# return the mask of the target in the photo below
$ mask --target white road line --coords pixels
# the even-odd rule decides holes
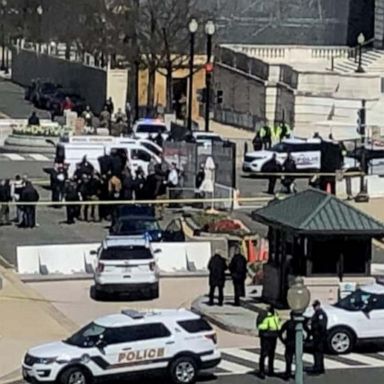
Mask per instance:
[[[27,154],[28,156],[37,161],[50,161],[50,159],[44,155],[40,154]]]
[[[255,362],[255,368],[257,363],[258,364],[259,360],[259,354],[246,351],[238,349],[233,349],[232,350],[228,350],[224,353],[226,353],[229,355],[243,359],[251,362]],[[278,371],[284,371],[285,369],[285,363],[282,361],[275,358],[274,365],[275,369],[277,368]]]
[[[234,363],[230,362],[226,360],[222,360],[218,367],[219,368],[223,369],[226,371],[231,372],[237,374],[245,374],[251,371],[251,369],[247,367]]]
[[[4,153],[3,156],[8,158],[13,161],[25,161],[26,159],[22,156],[18,154],[6,153]]]
[[[372,367],[380,367],[384,366],[384,361],[368,356],[366,356],[362,354],[351,353],[347,355],[344,357],[355,361],[359,363],[361,363],[361,365],[368,365]]]

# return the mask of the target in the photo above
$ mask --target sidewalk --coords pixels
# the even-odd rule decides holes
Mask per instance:
[[[36,292],[21,282],[12,270],[7,270],[0,266],[0,275],[3,281],[3,288],[0,293],[0,384],[17,380],[21,378],[20,368],[23,357],[27,349],[37,344],[64,338],[77,328],[74,324]]]

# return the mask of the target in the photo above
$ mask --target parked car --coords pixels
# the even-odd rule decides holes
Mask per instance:
[[[60,87],[52,83],[48,82],[40,85],[34,95],[31,101],[33,102],[36,108],[46,109],[47,107],[47,102],[52,96],[54,94],[60,90]]]
[[[328,318],[328,324],[327,347],[330,352],[336,354],[345,354],[351,352],[358,342],[371,341],[376,342],[384,339],[383,328],[384,330],[384,286],[379,284],[374,284],[362,287],[333,305],[323,305],[322,307]],[[313,315],[313,308],[308,308],[304,315],[307,319]]]
[[[115,223],[110,230],[110,234],[114,236],[129,236],[144,235],[148,235],[151,241],[158,242],[163,240],[163,232],[158,221],[155,217],[151,216],[133,215],[127,216],[121,216],[117,218]]]
[[[135,137],[141,139],[148,139],[149,136],[155,137],[158,133],[162,134],[164,140],[168,139],[169,134],[169,130],[164,122],[158,119],[140,119],[134,124],[133,128],[133,132]]]
[[[173,384],[195,384],[199,371],[216,367],[220,363],[221,355],[217,347],[216,333],[208,323],[198,315],[184,309],[166,310],[140,312],[132,310],[123,310],[119,313],[110,315],[97,319],[84,327],[65,340],[37,346],[28,350],[22,365],[23,376],[26,381],[32,383],[89,384],[96,382],[104,382],[108,379],[126,379],[130,375],[151,376],[155,373],[167,374]],[[157,382],[170,382],[164,378]]]
[[[107,237],[102,243],[97,253],[97,265],[94,276],[95,286],[95,299],[101,298],[105,295],[124,293],[142,293],[153,299],[159,297],[159,270],[154,256],[162,250],[153,249],[149,240],[146,236],[128,236],[124,237]]]

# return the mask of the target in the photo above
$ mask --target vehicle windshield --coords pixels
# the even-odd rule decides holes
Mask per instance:
[[[196,137],[196,140],[201,141],[211,141],[220,142],[222,141],[221,137],[217,136],[213,136],[207,135],[208,136],[201,135]]]
[[[271,148],[271,150],[272,152],[283,153],[287,152],[287,149],[285,144],[284,143],[280,143],[275,145]]]
[[[141,246],[123,246],[119,247],[113,247],[106,249],[102,250],[100,260],[145,260],[153,258],[152,254],[148,248]]]
[[[130,234],[141,233],[147,231],[153,231],[160,230],[160,226],[156,220],[122,220],[119,224],[119,233],[125,233]]]
[[[90,323],[67,339],[64,342],[70,345],[76,346],[82,348],[91,348],[95,346],[99,340],[105,338],[106,328],[101,326],[94,323]]]
[[[342,299],[337,303],[333,306],[349,311],[360,311],[365,309],[371,304],[372,294],[365,292],[361,290],[357,290],[352,293],[343,299]]]
[[[152,133],[150,134],[156,133],[160,133],[158,132],[164,133],[166,132],[166,128],[164,125],[148,124],[139,124],[136,131],[138,133]]]

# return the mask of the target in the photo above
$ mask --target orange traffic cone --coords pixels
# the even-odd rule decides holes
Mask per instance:
[[[248,243],[248,261],[249,263],[253,263],[253,262],[257,261],[257,255],[254,244],[252,240],[249,240]]]

